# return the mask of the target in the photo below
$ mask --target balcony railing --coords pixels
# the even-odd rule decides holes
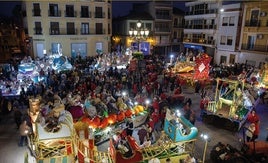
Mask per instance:
[[[80,12],[80,17],[83,18],[91,18],[91,12]]]
[[[41,16],[41,10],[39,9],[33,9],[32,12],[33,16]]]
[[[105,29],[99,29],[94,31],[96,32],[93,34],[100,35],[98,34],[102,35],[100,34],[105,34]]]
[[[215,29],[218,27],[215,25],[185,25],[184,28],[187,29]]]
[[[172,28],[184,28],[186,26],[182,24],[176,24],[172,26],[174,27]]]
[[[42,35],[42,28],[34,28],[34,34],[37,35]]]
[[[62,29],[57,28],[51,29],[50,27],[49,31],[50,29],[50,35],[77,35],[78,33],[77,34],[77,29],[75,28],[68,28],[70,29],[66,28],[60,28]]]
[[[200,44],[215,45],[215,40],[209,40],[198,38],[194,38],[190,39],[188,38],[184,38],[183,41],[186,42],[196,43]]]
[[[266,45],[258,45],[246,44],[242,44],[241,50],[242,48],[242,50],[255,51],[264,52],[268,52],[268,46]]]
[[[171,16],[169,15],[156,15],[156,19],[164,19],[171,20]]]
[[[95,12],[95,18],[105,18],[105,12]]]
[[[169,28],[155,28],[155,32],[171,32],[171,29]]]
[[[77,17],[77,12],[76,11],[72,12],[66,12],[65,10],[65,17]]]
[[[211,14],[216,14],[218,11],[218,9],[212,9],[208,10],[201,10],[193,11],[185,12],[185,15],[196,15]]]
[[[256,21],[248,20],[245,22],[245,26],[248,27],[260,27],[261,21],[260,20]]]
[[[49,10],[48,11],[48,16],[53,17],[61,17],[61,10],[54,11],[53,9],[53,11]]]

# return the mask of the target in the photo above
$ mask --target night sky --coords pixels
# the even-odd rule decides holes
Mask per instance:
[[[123,16],[127,15],[132,8],[132,4],[135,2],[136,4],[137,2],[141,3],[142,1],[114,1],[112,2],[113,8],[113,17]],[[0,0],[0,16],[12,16],[12,11],[14,7],[21,3],[18,1],[2,1]],[[184,2],[182,1],[176,2],[174,1],[175,6],[183,10],[184,8]]]

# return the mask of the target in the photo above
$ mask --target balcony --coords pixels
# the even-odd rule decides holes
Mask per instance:
[[[37,35],[42,35],[42,28],[34,28],[34,34]]]
[[[50,31],[49,29],[50,33],[50,35],[77,35],[77,29],[75,28],[63,28],[61,29],[57,28],[51,29],[50,27]]]
[[[260,20],[256,21],[248,20],[245,22],[245,27],[260,27],[261,23],[261,21]]]
[[[185,25],[184,28],[187,29],[215,29],[218,27],[215,25]]]
[[[77,12],[76,11],[72,12],[66,12],[65,10],[65,17],[77,17]]]
[[[105,18],[105,13],[103,12],[95,12],[95,18]]]
[[[205,10],[201,10],[193,11],[185,12],[186,17],[187,16],[192,15],[196,15],[211,14],[216,14],[218,11],[218,9],[209,9]]]
[[[169,28],[155,28],[155,32],[171,32],[171,29]]]
[[[41,10],[39,9],[33,9],[32,12],[33,16],[41,16]]]
[[[171,20],[171,16],[169,15],[156,15],[156,19],[162,19]]]
[[[173,28],[184,28],[186,26],[182,24],[175,24],[174,23]]]
[[[215,40],[208,40],[200,38],[191,38],[193,39],[189,38],[191,39],[187,38],[183,38],[183,42],[188,42],[202,44],[211,45],[215,45]]]
[[[256,45],[246,44],[242,44],[241,50],[242,49],[243,50],[252,51],[267,52],[268,52],[268,46],[266,45]]]
[[[105,30],[103,29],[96,29],[95,32],[96,36],[97,35],[105,34]]]
[[[59,10],[56,11],[52,10],[48,10],[48,16],[51,17],[61,17],[61,11]]]
[[[91,18],[91,12],[80,12],[80,18]]]

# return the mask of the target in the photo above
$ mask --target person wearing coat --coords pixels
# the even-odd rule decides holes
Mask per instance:
[[[21,147],[25,144],[23,143],[27,144],[27,136],[30,132],[30,128],[27,124],[27,122],[25,119],[21,124],[19,128],[20,133],[20,137],[19,146]]]

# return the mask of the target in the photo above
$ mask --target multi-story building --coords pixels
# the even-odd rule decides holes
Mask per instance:
[[[157,54],[164,55],[168,55],[172,50],[172,46],[171,42],[172,38],[172,25],[173,5],[173,1],[150,1],[146,6],[145,8],[152,16],[154,20],[154,29],[153,29],[155,44],[154,49],[154,53]]]
[[[216,52],[214,56],[214,62],[217,64],[233,64],[237,62],[239,58],[240,51],[239,50],[240,35],[242,20],[242,5],[239,3],[235,3],[237,4],[232,4],[224,5],[221,7],[218,15],[219,19],[218,29],[216,41]]]
[[[114,50],[120,52],[127,50],[125,49],[130,49],[133,51],[142,51],[144,55],[148,55],[151,54],[151,49],[154,45],[154,42],[152,38],[153,34],[152,32],[153,30],[153,26],[154,22],[152,16],[147,12],[141,11],[137,8],[136,10],[136,5],[140,6],[137,4],[133,6],[133,9],[128,15],[113,19],[113,38],[112,36],[113,42],[112,40]],[[149,31],[149,35],[147,37],[140,35],[140,31],[144,30],[143,31],[147,30]],[[132,36],[129,35],[129,31],[133,31],[133,33],[135,29],[137,31],[136,36],[132,35]],[[141,23],[141,26],[138,30],[137,25],[138,21],[139,22]]]
[[[186,53],[191,53],[195,55],[202,51],[206,52],[210,56],[214,57],[215,52],[216,48],[217,31],[218,25],[218,10],[221,6],[221,2],[217,1],[193,1],[191,2],[186,2],[185,5],[188,9],[184,17],[185,20],[184,35],[183,41]]]
[[[176,8],[174,10],[172,1],[151,1],[144,3],[134,3],[132,11],[127,15],[113,20],[113,41],[115,46],[118,46],[118,44],[124,45],[126,47],[133,47],[133,43],[134,45],[136,41],[127,36],[129,36],[128,31],[135,28],[136,23],[140,20],[143,24],[142,28],[146,29],[150,31],[148,39],[142,41],[139,46],[143,47],[149,45],[150,54],[156,54],[166,56],[170,54],[175,52],[179,53],[182,48],[183,26],[184,12]]]
[[[183,51],[183,38],[184,20],[184,13],[183,11],[179,9],[174,7],[173,10],[173,20],[172,22],[173,24],[171,29],[172,31],[171,43],[172,47],[171,51],[174,52],[179,53]]]
[[[265,62],[268,62],[268,7],[268,2],[262,1],[255,2],[251,1],[253,2],[244,2],[243,11],[243,18],[241,34],[241,41],[240,43],[241,51],[240,55],[238,59],[238,62],[250,64],[254,66],[259,67]]]
[[[50,54],[61,53],[66,56],[75,57],[79,55],[83,57],[96,55],[96,53],[108,53],[110,50],[110,38],[112,29],[111,25],[112,21],[111,14],[111,3],[107,0],[92,0],[70,1],[30,1],[23,1],[22,9],[24,12],[24,25],[25,31],[31,43],[33,54],[30,54],[34,57],[42,57],[46,54]]]

